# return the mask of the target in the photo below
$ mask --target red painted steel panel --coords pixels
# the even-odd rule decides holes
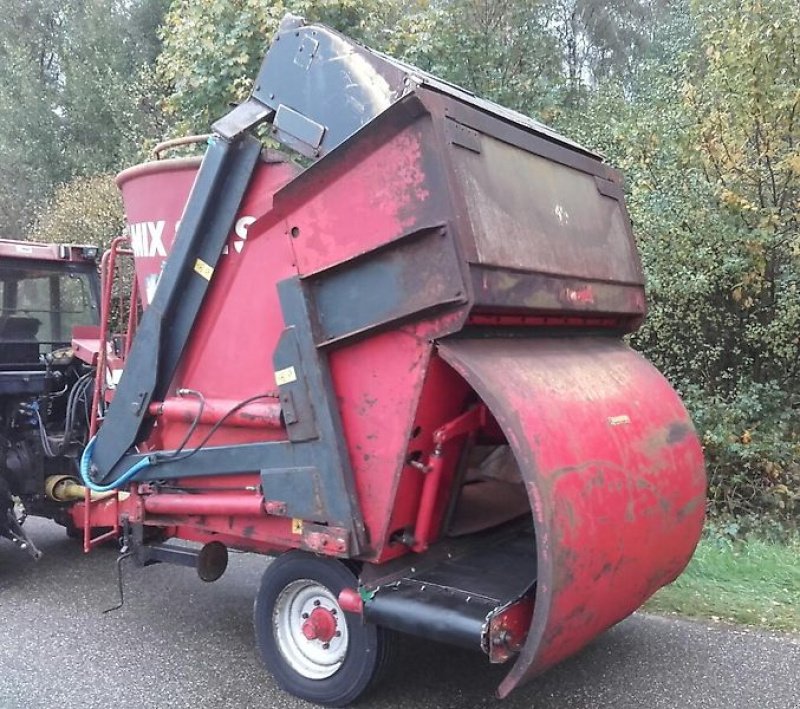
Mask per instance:
[[[407,464],[408,455],[418,451],[420,459],[426,459],[432,448],[432,432],[463,409],[465,397],[465,383],[438,360],[431,361],[434,334],[459,327],[463,314],[443,316],[383,333],[331,351],[329,361],[358,496],[371,548],[365,558],[382,561],[408,552],[403,544],[388,545],[389,538],[393,531],[414,524],[421,488],[421,473]],[[436,511],[439,522],[444,501],[440,501]]]
[[[701,447],[685,409],[667,381],[641,357],[615,338],[520,339],[444,340],[438,352],[476,389],[503,429],[514,452],[528,490],[537,536],[538,578],[532,627],[516,663],[497,691],[500,696],[582,648],[597,635],[634,611],[656,590],[676,578],[691,558],[703,525],[706,481]]]
[[[399,478],[404,465],[415,409],[433,345],[415,337],[409,332],[391,331],[331,352],[329,361],[343,425],[343,431],[350,455],[360,506],[374,553],[369,556],[381,555],[386,540]],[[402,546],[395,552],[406,553]]]
[[[250,233],[249,228],[256,218],[270,212],[274,193],[298,174],[299,167],[287,162],[260,162],[239,211],[237,219],[173,381],[172,390],[183,388],[198,390],[209,400],[219,399],[234,402],[276,389],[271,355],[284,328],[276,287],[277,282],[297,274],[289,236],[281,226],[262,233]],[[190,158],[147,163],[124,171],[117,180],[122,191],[135,259],[138,280],[145,303],[150,300],[165,260],[171,249],[177,227],[200,164],[199,160]],[[244,429],[231,423],[220,428],[211,441],[212,445],[286,438],[285,430]],[[150,449],[169,449],[182,441],[191,420],[161,419],[145,445]],[[205,436],[211,424],[202,421],[187,444],[190,448]],[[271,399],[264,399],[258,404],[270,404]]]
[[[472,391],[460,376],[434,353],[427,368],[424,383],[406,452],[406,459],[415,459],[422,463],[429,461],[434,448],[433,434],[438,428],[464,411]],[[389,535],[404,528],[413,529],[418,516],[423,486],[426,474],[410,465],[405,465],[397,482],[397,490],[390,514]],[[458,455],[447,455],[447,467],[436,500],[431,528],[435,539],[448,503],[453,474]]]
[[[426,159],[423,151],[426,136],[431,130],[430,120],[422,120],[386,139],[367,141],[354,145],[345,159],[332,166],[321,163],[310,168],[289,200],[295,210],[286,219],[295,236],[293,241],[299,272],[304,276],[337,263],[341,263],[421,227],[429,227],[441,222],[447,215],[442,214],[438,220],[430,210],[437,209],[442,201],[440,175],[435,163]],[[330,171],[317,181],[312,179],[321,168]]]
[[[168,254],[173,243],[178,225],[201,162],[197,157],[171,160],[148,162],[126,169],[117,176],[116,181],[122,195],[125,209],[127,228],[130,234],[135,260],[138,285],[144,308],[149,305]]]
[[[0,239],[0,258],[41,260],[63,262],[93,262],[94,258],[88,259],[84,254],[84,250],[89,250],[97,254],[98,245],[64,244],[52,244],[4,239]]]
[[[241,400],[263,392],[276,390],[272,357],[284,325],[277,292],[277,283],[297,274],[289,236],[282,228],[276,228],[263,233],[245,231],[246,240],[231,236],[227,255],[222,256],[195,324],[175,378],[175,386],[201,389],[207,397],[234,400]],[[272,195],[299,170],[290,163],[260,164],[239,210],[239,221],[268,212],[272,205]]]

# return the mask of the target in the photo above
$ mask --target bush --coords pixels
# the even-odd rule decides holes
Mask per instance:
[[[565,130],[602,150],[627,176],[628,203],[647,278],[649,315],[632,342],[665,374],[684,397],[705,446],[710,483],[708,508],[715,517],[750,519],[755,513],[792,526],[800,513],[800,474],[797,464],[800,390],[800,178],[799,66],[787,48],[800,43],[800,6],[790,0],[714,0],[677,11],[631,89],[611,83],[597,92],[585,114],[565,117]]]
[[[685,395],[687,404],[692,412],[704,446],[709,480],[709,500],[711,512],[719,519],[737,518],[740,531],[761,531],[752,519],[765,515],[790,527],[795,526],[800,515],[800,466],[798,462],[798,418],[789,394],[775,383],[740,382],[732,395],[708,395],[704,391],[690,387]]]
[[[31,240],[58,243],[86,243],[105,248],[115,236],[122,234],[125,224],[124,212],[120,194],[112,175],[100,175],[98,176],[77,178],[57,188],[53,199],[39,214],[34,226],[28,236]]]

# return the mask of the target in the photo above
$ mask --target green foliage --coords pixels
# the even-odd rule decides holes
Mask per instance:
[[[170,88],[164,107],[179,131],[204,132],[210,123],[225,112],[229,101],[241,101],[248,94],[269,40],[286,11],[325,24],[486,97],[525,112],[549,114],[563,102],[574,102],[599,79],[611,76],[628,78],[633,64],[631,56],[646,45],[659,3],[634,0],[619,0],[601,5],[587,0],[361,0],[274,0],[267,2],[253,0],[196,2],[192,0],[173,0],[162,30],[164,50],[158,61],[160,79]]]
[[[395,0],[275,0],[268,2],[261,0],[211,0],[201,3],[191,0],[173,0],[161,31],[164,49],[157,62],[160,80],[168,87],[168,94],[164,102],[164,111],[173,123],[175,134],[206,132],[212,122],[227,112],[229,103],[242,101],[249,93],[270,40],[284,15],[289,12],[303,16],[309,21],[323,22],[364,41],[370,41],[387,22],[393,22],[398,4]]]
[[[21,5],[11,0],[0,0],[0,112],[0,182],[4,186],[0,192],[0,237],[21,238],[37,204],[49,195],[53,184],[66,176],[63,165],[59,163],[61,123],[52,106],[51,93],[56,82],[55,58],[60,48],[61,20],[57,2],[53,0],[36,0]]]
[[[37,209],[46,203],[56,186],[78,175],[88,175],[119,168],[139,154],[141,142],[149,136],[159,134],[164,128],[152,97],[155,85],[148,69],[160,47],[154,31],[166,7],[166,0],[135,0],[127,3],[116,0],[31,0],[22,4],[13,0],[0,0],[0,127],[0,177],[4,186],[0,196],[0,236],[21,238],[31,224]]]
[[[53,197],[31,231],[31,239],[38,241],[60,243],[84,243],[107,247],[113,238],[121,234],[124,226],[124,215],[121,198],[113,177],[109,175],[98,175],[91,177],[77,178],[57,189]]]
[[[385,37],[387,51],[469,90],[507,106],[531,113],[536,113],[551,106],[554,99],[552,92],[559,83],[561,68],[556,38],[547,30],[552,13],[545,3],[535,0],[511,0],[494,4],[485,0],[455,0],[445,3],[418,4],[415,12],[407,14]]]
[[[752,520],[755,515],[767,513],[774,519],[781,520],[788,526],[796,526],[800,509],[800,465],[797,460],[798,417],[793,407],[794,392],[786,392],[774,380],[765,383],[748,380],[740,383],[733,394],[725,396],[690,388],[686,400],[693,412],[696,424],[703,437],[709,478],[709,497],[712,511],[718,516],[731,516]]]
[[[629,204],[647,276],[650,308],[647,322],[632,340],[681,390],[703,438],[710,475],[711,510],[719,514],[765,512],[790,522],[800,511],[800,467],[797,462],[800,424],[798,413],[800,342],[800,233],[798,226],[800,175],[796,170],[800,130],[794,116],[800,108],[800,66],[790,48],[800,46],[800,6],[786,0],[747,1],[715,0],[675,13],[629,89],[615,83],[602,87],[583,113],[563,116],[563,125],[605,151],[627,175]]]
[[[163,0],[141,0],[135,3],[121,3],[116,0],[92,0],[81,3],[71,3],[64,9],[65,25],[62,55],[59,60],[61,86],[57,98],[59,103],[64,135],[63,159],[71,175],[95,174],[118,169],[140,156],[142,140],[160,135],[164,128],[152,95],[157,89],[150,68],[158,51],[155,24],[167,7]]]

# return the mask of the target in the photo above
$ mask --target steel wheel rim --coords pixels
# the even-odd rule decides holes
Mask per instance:
[[[349,641],[348,629],[342,611],[334,594],[318,582],[308,579],[299,579],[287,585],[281,592],[275,602],[272,619],[273,631],[279,652],[290,667],[299,674],[309,679],[318,680],[329,678],[340,669],[346,657]],[[326,642],[318,638],[309,640],[303,633],[303,625],[315,608],[323,608],[331,612],[336,620],[336,634]]]

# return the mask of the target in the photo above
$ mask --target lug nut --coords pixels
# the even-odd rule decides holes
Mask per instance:
[[[321,605],[321,601],[319,600],[314,600],[313,604],[314,604],[315,607],[319,607]]]
[[[326,642],[326,643],[323,644],[322,647],[324,650],[328,650],[330,648],[330,644]]]
[[[308,619],[309,618],[309,614],[304,612],[301,616],[303,620],[304,619]]]

